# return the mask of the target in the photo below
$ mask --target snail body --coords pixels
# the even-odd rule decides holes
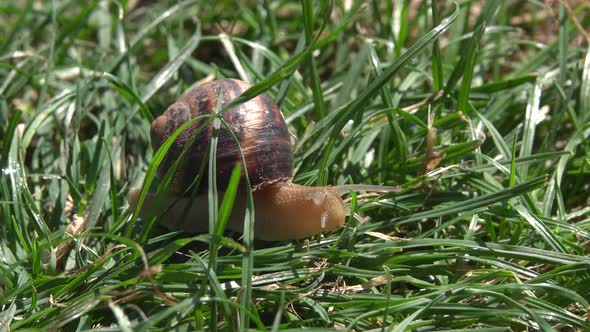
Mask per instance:
[[[255,207],[255,225],[254,234],[256,239],[271,241],[303,239],[327,231],[333,230],[340,226],[344,223],[348,210],[336,190],[330,187],[310,187],[289,183],[277,183],[252,193]],[[208,231],[208,198],[207,194],[200,194],[193,199],[171,195],[167,195],[158,203],[165,207],[165,218],[160,218],[160,223],[165,227],[172,230],[181,230],[191,233],[204,233]],[[229,231],[242,232],[244,223],[246,204],[245,195],[238,193],[226,226]],[[149,207],[154,205],[158,200],[154,194],[148,194],[144,203],[141,213],[145,217],[149,212]],[[140,190],[134,189],[128,194],[131,207],[136,208]]]
[[[255,212],[255,238],[266,240],[285,240],[306,238],[323,232],[333,230],[344,223],[348,210],[341,198],[341,193],[334,187],[310,187],[298,185],[291,182],[293,175],[293,159],[289,133],[283,117],[275,103],[265,93],[223,113],[222,117],[240,143],[246,165],[253,196]],[[161,203],[166,211],[166,218],[160,218],[161,224],[167,228],[182,230],[192,233],[208,232],[208,205],[206,187],[190,188],[199,172],[202,163],[206,162],[213,129],[206,116],[193,123],[179,135],[168,151],[158,170],[159,177],[163,177],[175,161],[180,158],[168,192]],[[152,147],[156,151],[165,140],[187,121],[222,108],[250,87],[248,83],[233,79],[224,79],[203,84],[187,92],[151,124]],[[216,155],[216,180],[221,193],[226,189],[230,175],[236,164],[242,164],[240,150],[227,128],[220,126]],[[243,180],[226,228],[240,233],[243,229],[244,215],[246,206],[244,184]],[[128,194],[131,208],[137,207],[139,191],[135,189]],[[142,206],[149,207],[156,202],[156,197],[150,193]],[[189,198],[189,189],[199,191],[194,199]],[[148,208],[142,208],[141,214],[146,215]],[[202,179],[201,184],[206,184],[208,180]]]

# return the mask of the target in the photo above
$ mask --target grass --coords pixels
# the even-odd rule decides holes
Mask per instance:
[[[0,240],[0,330],[239,330],[338,329],[388,331],[460,331],[474,328],[483,331],[590,331],[590,206],[590,52],[589,46],[590,5],[572,0],[551,4],[517,1],[406,2],[364,1],[250,1],[71,2],[67,1],[0,3]],[[154,222],[138,221],[125,200],[131,187],[165,188],[153,173],[162,155],[150,149],[149,123],[188,88],[206,76],[233,77],[256,83],[237,103],[264,92],[278,102],[295,137],[295,182],[308,185],[367,184],[401,185],[402,191],[381,196],[353,195],[348,205],[366,221],[351,219],[338,231],[302,241],[269,242],[253,241],[250,223],[243,238],[217,228],[210,234],[193,235],[163,231]],[[232,205],[220,192],[221,220]]]

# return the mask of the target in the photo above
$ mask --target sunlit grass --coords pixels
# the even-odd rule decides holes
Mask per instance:
[[[0,4],[0,276],[0,329],[73,330],[232,330],[337,329],[386,331],[479,329],[483,331],[534,330],[589,331],[590,265],[590,210],[588,200],[590,177],[590,95],[589,6],[578,0],[551,5],[523,1],[450,2],[318,1],[294,2],[257,1],[110,2],[26,1]],[[156,167],[163,156],[150,148],[149,123],[186,90],[206,77],[241,79],[255,84],[238,102],[264,92],[278,103],[294,137],[295,182],[308,185],[372,184],[401,186],[401,191],[380,196],[359,194],[347,201],[358,215],[337,231],[303,241],[264,242],[228,233],[218,236],[171,233],[158,227],[156,222],[137,220],[126,199],[131,187],[157,191]]]

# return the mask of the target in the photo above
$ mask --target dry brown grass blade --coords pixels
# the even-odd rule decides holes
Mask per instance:
[[[424,175],[430,172],[436,168],[440,163],[444,157],[444,153],[435,151],[434,146],[436,141],[437,135],[437,129],[432,126],[433,120],[434,122],[433,115],[430,111],[428,117],[428,130],[426,138],[426,154],[419,171],[417,175]]]
[[[586,41],[587,45],[590,45],[590,32],[585,29],[579,21],[576,16],[568,1],[564,0],[558,0],[564,7],[568,14],[568,16],[572,21],[581,35],[583,36]]]
[[[78,216],[77,214],[72,214],[70,218],[68,218],[68,225],[65,232],[64,236],[65,240],[59,244],[55,250],[56,262],[55,273],[59,274],[64,272],[66,265],[68,256],[73,248],[75,243],[73,237],[82,233],[85,229],[86,222],[86,218]],[[47,270],[49,267],[49,263],[45,262],[43,266]],[[67,212],[67,202],[66,205],[66,214]]]
[[[352,294],[364,291],[369,289],[373,287],[376,287],[384,285],[391,281],[387,276],[377,276],[379,277],[375,277],[364,283],[355,285],[347,286],[344,288],[344,292],[347,293]]]

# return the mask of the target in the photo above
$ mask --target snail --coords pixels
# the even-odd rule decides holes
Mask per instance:
[[[351,186],[317,187],[302,186],[291,182],[293,177],[293,159],[290,135],[283,117],[276,104],[265,93],[260,95],[238,106],[224,112],[222,116],[240,142],[252,191],[255,215],[255,238],[263,240],[289,240],[307,238],[323,232],[331,231],[344,224],[349,211],[341,197],[343,193],[347,193]],[[208,232],[208,198],[206,186],[200,185],[196,197],[191,198],[185,194],[198,175],[202,162],[206,163],[213,127],[205,116],[193,123],[176,138],[160,165],[158,175],[162,178],[171,166],[181,155],[187,144],[186,152],[180,160],[169,189],[161,204],[166,208],[165,218],[160,218],[160,223],[167,228],[195,233]],[[186,122],[200,115],[209,114],[227,105],[250,87],[248,83],[234,79],[224,79],[205,83],[190,90],[183,95],[151,124],[152,146],[155,152],[167,138]],[[218,136],[216,156],[216,179],[219,191],[223,192],[228,185],[229,177],[236,164],[242,164],[242,159],[238,146],[226,128],[221,126]],[[246,196],[243,189],[237,195],[226,227],[230,230],[242,233],[246,204]],[[145,215],[148,209],[156,200],[155,194],[148,194],[139,215]],[[129,195],[130,208],[136,209],[140,190],[132,189]],[[354,189],[380,190],[386,187],[362,186]],[[205,177],[200,183],[205,185],[208,181]],[[218,97],[223,101],[220,108]],[[243,180],[239,186],[243,188]]]

